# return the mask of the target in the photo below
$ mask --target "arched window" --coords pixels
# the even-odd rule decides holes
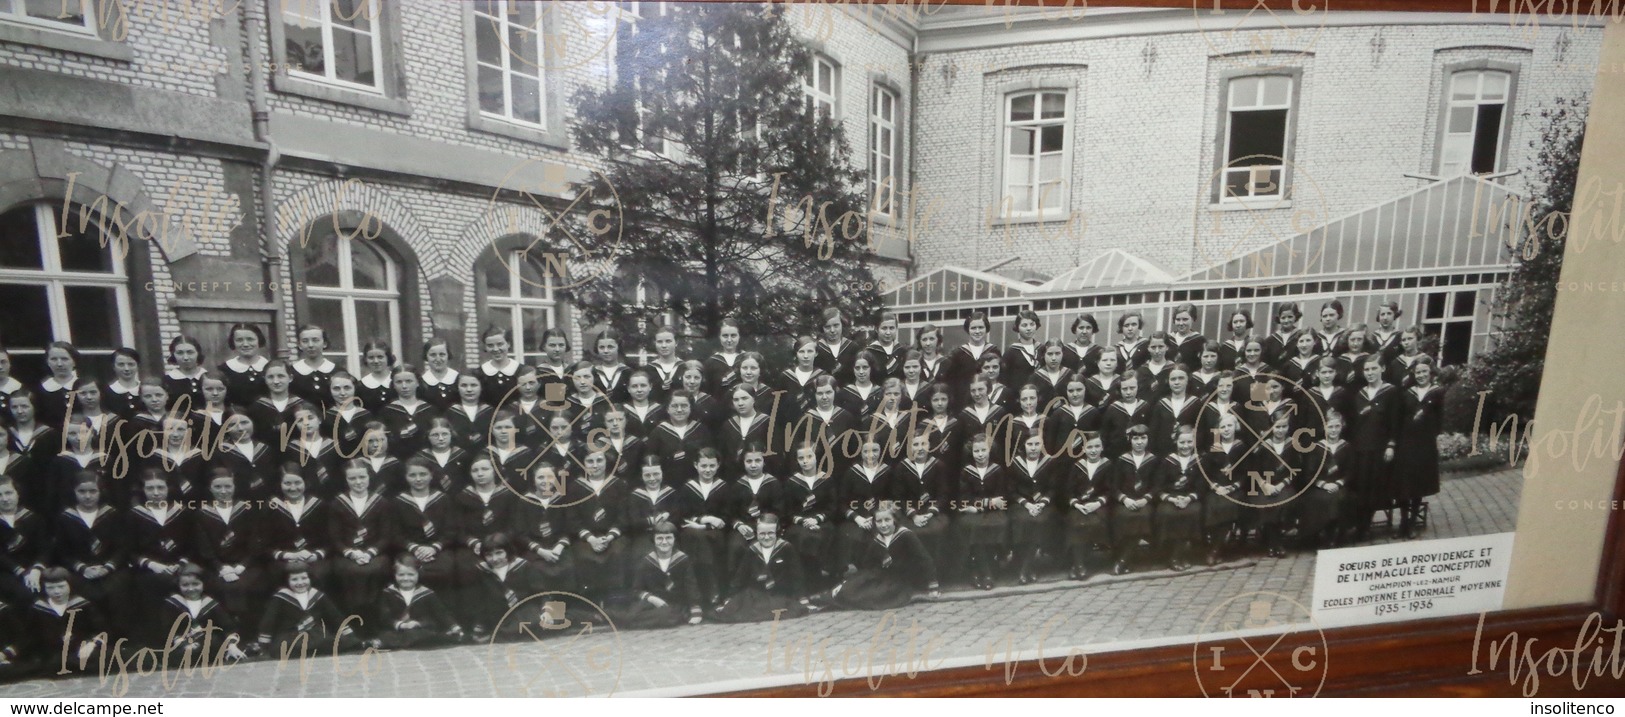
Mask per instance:
[[[93,214],[78,204],[39,203],[17,207],[0,215],[0,309],[9,317],[0,331],[0,344],[8,348],[16,364],[12,373],[27,383],[46,376],[43,357],[46,344],[58,340],[72,342],[82,353],[87,365],[80,365],[80,373],[94,375],[90,368],[104,363],[113,349],[135,344],[124,237],[108,231]]]
[[[327,356],[355,373],[361,369],[360,347],[371,340],[382,339],[388,342],[399,358],[405,356],[400,327],[401,290],[398,264],[378,242],[330,234],[323,238],[313,238],[301,248],[304,272],[306,321],[325,328],[331,340]]]
[[[555,275],[562,271],[561,267],[545,263],[542,256],[527,253],[525,249],[501,249],[497,260],[491,260],[489,251],[480,271],[485,305],[479,330],[490,324],[508,328],[513,336],[513,350],[515,359],[526,361],[543,355],[540,337],[543,331],[556,325]]]

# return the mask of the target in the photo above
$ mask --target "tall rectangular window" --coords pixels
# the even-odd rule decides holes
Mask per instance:
[[[1055,90],[1018,93],[1007,96],[1004,110],[1003,183],[1000,206],[1004,215],[1017,216],[1055,213],[1057,219],[1063,219],[1066,206],[1066,158],[1070,143],[1068,128],[1069,95],[1066,91]]]
[[[883,86],[875,85],[871,94],[870,121],[869,181],[870,207],[874,212],[888,216],[896,216],[897,173],[900,143],[897,130],[899,123],[899,106],[897,93]]]
[[[1420,323],[1425,336],[1433,336],[1438,342],[1438,359],[1441,366],[1463,366],[1470,358],[1478,290],[1459,290],[1457,291],[1426,294],[1421,297]]]
[[[837,110],[837,101],[840,93],[839,68],[829,57],[814,53],[803,75],[803,88],[809,112],[816,112],[833,121],[838,119]]]
[[[546,80],[542,65],[544,54],[540,9],[535,3],[511,3],[500,0],[482,0],[475,5],[475,40],[480,110],[483,115],[545,129],[547,111],[544,84]]]
[[[1440,148],[1440,176],[1450,177],[1466,173],[1483,174],[1495,172],[1500,164],[1511,79],[1510,73],[1500,71],[1474,70],[1451,74],[1448,100],[1445,109],[1443,137]]]
[[[1285,75],[1238,76],[1228,82],[1223,123],[1222,180],[1219,201],[1283,196],[1287,162],[1290,148],[1291,112],[1295,78]]]
[[[379,68],[382,64],[380,21],[381,0],[282,0],[284,46],[290,75],[358,89],[382,92]]]
[[[622,144],[662,155],[670,155],[673,145],[658,128],[660,108],[658,89],[664,85],[664,70],[659,62],[666,49],[657,24],[674,10],[666,2],[623,2],[618,4],[618,26],[614,39],[614,82],[624,91],[631,93],[635,99],[637,119],[635,123],[620,128]]]

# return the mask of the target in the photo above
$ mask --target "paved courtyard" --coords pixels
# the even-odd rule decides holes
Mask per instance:
[[[257,662],[210,670],[156,667],[156,660],[109,667],[109,676],[36,681],[0,686],[0,697],[171,696],[388,696],[395,697],[649,695],[691,694],[777,685],[803,685],[810,697],[831,680],[853,677],[893,683],[925,669],[979,664],[1003,671],[1008,663],[1046,655],[1051,673],[1061,668],[1070,648],[1092,651],[1108,643],[1124,647],[1183,642],[1223,620],[1244,618],[1249,600],[1234,599],[1255,592],[1276,593],[1291,600],[1275,600],[1271,617],[1279,624],[1302,622],[1306,616],[1291,603],[1310,605],[1315,554],[1294,552],[1284,559],[1247,560],[1182,573],[1150,572],[1117,577],[1097,576],[1084,584],[1062,581],[984,593],[948,593],[943,600],[888,613],[826,612],[777,624],[731,625],[711,624],[667,630],[587,633],[575,625],[533,641],[418,651]],[[1423,540],[1513,531],[1523,471],[1505,468],[1495,472],[1447,479],[1431,506],[1431,524]]]

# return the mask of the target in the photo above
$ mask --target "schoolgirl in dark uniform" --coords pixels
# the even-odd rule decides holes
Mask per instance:
[[[782,370],[776,378],[776,389],[784,392],[785,409],[789,411],[789,419],[794,420],[804,415],[814,406],[814,381],[827,373],[814,365],[818,352],[817,343],[810,335],[796,338],[794,345],[795,365]]]
[[[997,458],[1001,464],[1010,465],[1013,460],[1024,453],[1025,434],[1034,432],[1042,438],[1045,428],[1045,416],[1040,412],[1037,387],[1029,384],[1019,389],[1018,393],[1017,410],[1003,426],[998,428],[998,436],[1001,440],[1000,452]]]
[[[726,623],[757,622],[798,617],[807,613],[808,602],[804,585],[804,572],[796,550],[788,542],[778,539],[780,523],[777,516],[769,514],[759,519],[754,530],[755,539],[733,570],[729,582],[730,594],[713,612],[718,620]]]
[[[865,422],[879,408],[883,392],[879,384],[872,380],[882,365],[881,359],[865,350],[857,353],[851,364],[852,380],[839,388],[837,402],[859,422]]]
[[[292,654],[294,645],[324,646],[312,649],[321,650],[327,646],[336,651],[352,651],[362,648],[362,642],[338,605],[325,593],[314,586],[316,579],[308,563],[291,561],[284,566],[285,586],[272,595],[260,624],[260,631],[251,654]]]
[[[70,486],[75,501],[58,513],[54,534],[53,565],[65,566],[73,571],[78,593],[109,611],[116,627],[123,628],[133,624],[134,611],[128,600],[130,577],[128,568],[130,543],[127,518],[104,502],[100,476],[91,471],[80,471]]]
[[[574,545],[577,583],[582,595],[594,600],[601,600],[624,586],[624,543],[620,539],[624,533],[629,489],[626,482],[609,473],[606,451],[593,450],[584,457],[585,472],[569,484],[566,497],[571,503],[570,525],[577,537]]]
[[[461,549],[459,527],[452,498],[439,489],[435,463],[421,457],[407,459],[404,470],[405,490],[385,502],[390,518],[394,540],[393,550],[401,557],[411,557],[416,563],[418,581],[453,598],[457,589],[458,563],[471,558]]]
[[[1049,340],[1039,346],[1040,365],[1030,376],[1028,382],[1038,388],[1038,411],[1045,414],[1052,408],[1065,402],[1065,386],[1073,372],[1063,366],[1065,351],[1061,343],[1055,340]]]
[[[1254,400],[1253,386],[1266,380],[1267,375],[1274,372],[1274,368],[1263,362],[1264,350],[1262,341],[1254,339],[1249,341],[1243,352],[1244,360],[1233,369],[1235,384],[1233,399],[1244,402]]]
[[[735,388],[745,388],[752,395],[757,412],[766,415],[771,419],[776,418],[775,428],[779,428],[794,418],[794,399],[787,394],[777,394],[773,387],[764,382],[766,363],[762,355],[753,351],[742,355],[738,363],[740,379]]]
[[[1269,432],[1257,445],[1253,451],[1243,484],[1247,487],[1248,523],[1259,531],[1261,541],[1269,556],[1279,558],[1285,555],[1283,532],[1286,507],[1283,503],[1292,499],[1293,492],[1300,487],[1294,483],[1302,473],[1301,454],[1293,448],[1291,441],[1293,417],[1289,410],[1276,410],[1269,415],[1272,420]]]
[[[88,377],[81,377],[75,382],[73,415],[82,418],[89,426],[96,439],[95,449],[105,454],[112,454],[118,450],[118,446],[115,442],[119,437],[121,418],[104,407],[103,400],[103,389],[97,381]],[[121,456],[107,455],[109,462]]]
[[[1276,372],[1289,383],[1286,388],[1290,397],[1302,399],[1307,389],[1314,384],[1313,368],[1321,356],[1316,352],[1317,342],[1314,333],[1305,329],[1297,333],[1292,341],[1292,355],[1284,360]]]
[[[1337,384],[1338,367],[1336,361],[1324,356],[1311,365],[1315,382],[1303,392],[1303,401],[1300,405],[1300,425],[1310,429],[1314,439],[1324,439],[1327,435],[1324,423],[1327,416],[1334,412],[1346,416],[1351,408],[1352,391]]]
[[[681,542],[696,559],[696,576],[702,598],[712,606],[718,602],[727,580],[725,551],[729,521],[733,508],[732,493],[725,482],[719,479],[720,459],[717,449],[706,447],[699,450],[694,458],[694,478],[680,486],[678,508],[682,515]]]
[[[629,400],[620,406],[627,423],[627,433],[643,440],[650,438],[656,426],[666,419],[665,409],[661,404],[659,398],[670,394],[670,391],[663,391],[657,395],[654,391],[655,380],[652,376],[654,370],[645,367],[633,370],[628,381]],[[675,369],[672,375],[675,381]]]
[[[138,474],[135,481],[141,488],[145,500],[132,507],[127,516],[125,540],[129,540],[133,607],[142,616],[152,616],[173,588],[181,568],[192,563],[195,552],[192,544],[195,534],[191,512],[180,500],[172,500],[167,478],[159,471],[149,470]],[[147,634],[148,642],[161,641],[162,635]]]
[[[1035,334],[1041,325],[1037,313],[1030,310],[1022,310],[1018,315],[1012,330],[1019,337],[1007,346],[1002,356],[1001,373],[1009,387],[1018,387],[1028,383],[1030,374],[1040,366],[1042,360]]]
[[[141,406],[135,413],[127,417],[122,429],[121,445],[128,445],[139,452],[144,441],[152,441],[148,445],[162,446],[163,422],[170,416],[168,409],[168,396],[161,379],[154,377],[142,378],[139,396]],[[175,418],[181,418],[184,424],[183,413],[177,413]],[[143,438],[143,433],[151,438]]]
[[[1421,331],[1413,325],[1400,331],[1400,352],[1389,361],[1386,368],[1385,381],[1403,388],[1410,388],[1413,380],[1412,372],[1415,364],[1425,356],[1420,352],[1421,338]]]
[[[368,412],[375,415],[380,412],[385,405],[394,400],[397,396],[392,384],[393,367],[396,363],[396,358],[388,344],[381,341],[374,340],[365,344],[362,351],[364,374],[357,379],[355,387],[356,397]]]
[[[717,439],[717,446],[724,461],[724,476],[730,480],[738,476],[743,447],[751,442],[766,445],[770,439],[771,426],[768,416],[758,412],[754,395],[746,385],[738,385],[732,391],[730,396],[735,416],[725,422]]]
[[[225,429],[229,418],[242,412],[244,408],[226,403],[227,390],[224,376],[218,370],[209,370],[202,379],[201,388],[204,399],[188,416],[191,426],[191,435],[207,459],[212,459],[223,448]]]
[[[63,450],[52,459],[44,475],[47,488],[42,494],[48,502],[41,505],[39,510],[55,512],[76,502],[74,492],[82,473],[87,471],[104,478],[108,475],[107,455],[96,452],[96,438],[92,428],[77,414],[73,414],[64,425]],[[129,497],[127,491],[102,497],[117,500]]]
[[[381,591],[374,603],[374,612],[381,625],[376,641],[380,647],[391,649],[453,644],[462,639],[463,631],[440,594],[433,589],[420,584],[422,565],[412,555],[400,555],[391,566],[394,578],[392,583]]]
[[[295,410],[304,405],[305,401],[289,392],[290,382],[290,371],[287,362],[281,359],[274,359],[267,362],[262,374],[267,393],[243,409],[252,423],[255,440],[270,447],[277,458],[286,451],[295,434],[293,417]]]
[[[77,367],[80,362],[79,354],[71,343],[55,341],[48,344],[45,356],[50,375],[41,381],[36,390],[36,396],[39,400],[36,410],[39,420],[46,425],[59,426],[69,412],[69,400],[79,379]]]
[[[1053,457],[1075,460],[1081,455],[1082,448],[1078,445],[1083,435],[1098,432],[1102,412],[1087,403],[1086,380],[1079,374],[1069,374],[1065,383],[1064,403],[1057,405],[1049,411],[1045,423],[1046,435],[1045,440],[1046,452]]]
[[[1273,313],[1276,326],[1275,331],[1263,340],[1263,348],[1262,361],[1276,371],[1281,371],[1288,359],[1295,354],[1294,343],[1298,335],[1298,324],[1303,312],[1295,302],[1285,302],[1275,306]]]
[[[513,525],[519,501],[515,493],[499,481],[494,463],[488,455],[480,454],[470,458],[468,473],[470,484],[452,498],[460,537],[470,554],[489,557],[482,549],[481,541],[484,537]],[[464,576],[472,579],[471,571]],[[470,584],[465,579],[462,584]]]
[[[828,600],[834,606],[845,609],[874,610],[888,610],[905,607],[921,589],[932,599],[941,597],[934,561],[924,544],[914,532],[903,524],[901,509],[888,508],[876,511],[875,530],[856,555],[852,564],[855,569],[844,581],[828,592]]]
[[[832,547],[839,513],[838,507],[837,482],[821,461],[819,449],[810,443],[797,442],[794,457],[799,470],[782,482],[782,506],[786,536],[798,549],[810,583],[819,588],[831,577],[832,562],[825,559]]]
[[[8,417],[10,396],[25,390],[24,384],[12,375],[12,357],[9,351],[0,345],[0,427],[4,427]]]
[[[158,620],[156,624],[162,634],[153,645],[157,649],[168,649],[184,655],[209,655],[211,659],[219,656],[233,663],[247,656],[242,647],[243,637],[240,633],[240,621],[220,602],[206,593],[205,572],[201,566],[187,563],[177,572],[175,588],[160,604],[157,612]],[[164,644],[172,634],[174,640]]]
[[[217,368],[225,378],[227,389],[227,400],[231,405],[244,406],[251,404],[266,392],[262,373],[269,359],[259,353],[266,347],[265,335],[256,325],[239,323],[232,326],[228,333],[234,355],[222,362]]]
[[[481,386],[481,400],[488,405],[497,406],[502,404],[516,385],[519,362],[510,357],[511,339],[508,330],[491,325],[481,336],[481,343],[490,358],[474,372]]]
[[[1336,547],[1341,541],[1345,527],[1358,506],[1357,499],[1349,489],[1349,469],[1352,458],[1352,444],[1343,439],[1344,419],[1342,413],[1334,410],[1326,414],[1324,421],[1324,436],[1304,458],[1304,472],[1308,484],[1303,495],[1294,501],[1291,507],[1299,526],[1300,539],[1307,549]]]
[[[383,497],[373,470],[364,460],[351,460],[344,464],[344,479],[348,489],[334,500],[328,513],[329,543],[333,550],[332,567],[333,581],[340,604],[349,614],[358,614],[368,606],[388,579],[389,565],[386,553],[394,545],[392,510]]]
[[[966,549],[967,568],[974,586],[984,591],[994,587],[995,558],[1004,552],[1008,522],[1007,511],[1009,504],[1009,479],[1002,467],[992,461],[992,442],[984,432],[967,435],[966,443],[967,461],[960,475],[956,501],[952,504],[958,513],[955,523],[956,530]]]
[[[1209,343],[1203,349],[1200,356],[1200,363],[1189,373],[1187,392],[1198,399],[1204,399],[1213,394],[1220,372],[1217,347]]]
[[[103,386],[103,396],[106,410],[127,421],[141,409],[140,392],[141,388],[139,352],[127,347],[114,349],[111,359],[114,378]]]
[[[618,404],[629,400],[626,383],[631,370],[623,362],[620,354],[621,334],[613,328],[607,328],[597,334],[593,341],[596,359],[593,369],[594,387],[611,403]]]
[[[1189,567],[1191,558],[1200,545],[1203,535],[1203,495],[1207,486],[1198,454],[1195,428],[1188,424],[1181,424],[1174,429],[1173,449],[1162,458],[1156,488],[1156,545],[1168,559],[1170,570],[1181,571]]]
[[[964,409],[959,412],[958,419],[961,440],[974,435],[986,435],[991,439],[995,438],[994,433],[999,430],[1001,422],[1008,423],[1008,414],[1004,409],[989,401],[989,394],[993,383],[985,377],[978,376],[971,379],[967,385],[968,400]]]
[[[540,455],[536,460],[552,464],[559,470],[572,475],[580,475],[584,467],[583,461],[587,448],[584,442],[576,440],[574,432],[565,417],[556,414],[549,421],[548,427],[551,440],[543,446]]]
[[[537,451],[519,443],[517,426],[521,419],[513,408],[501,408],[497,412],[491,426],[491,440],[483,455],[488,456],[497,472],[497,480],[511,489],[522,489],[529,486],[526,478],[530,473],[531,466],[541,458]]]
[[[22,504],[22,497],[15,478],[0,474],[0,604],[27,605],[34,600],[39,589],[41,575],[50,556],[52,529],[47,517],[31,510]]]
[[[664,420],[651,431],[646,447],[646,455],[656,456],[661,460],[663,476],[675,487],[680,487],[693,477],[693,462],[699,448],[713,446],[709,429],[692,418],[693,395],[684,389],[671,393],[666,402]]]
[[[363,437],[362,426],[375,419],[355,395],[355,380],[347,371],[335,371],[329,382],[332,398],[332,405],[324,418],[323,432],[338,444],[342,456],[354,456],[358,454]]]
[[[534,622],[543,617],[541,600],[525,601],[547,589],[542,577],[528,561],[516,555],[509,537],[500,531],[471,538],[473,544],[484,548],[478,552],[482,559],[473,569],[469,592],[471,636],[477,642],[499,639],[512,640],[526,638],[523,625]],[[527,616],[514,612],[523,604],[527,606]],[[500,627],[505,634],[492,635]]]
[[[908,440],[908,450],[905,459],[897,462],[894,471],[900,484],[902,523],[920,538],[939,571],[957,562],[949,557],[953,549],[948,512],[956,494],[958,476],[951,472],[948,465],[931,454],[931,437],[928,430],[919,429]]]
[[[893,463],[907,456],[908,437],[921,417],[900,411],[903,393],[900,380],[888,378],[880,392],[880,405],[862,428],[881,445],[884,462]],[[836,432],[828,435],[843,435]]]
[[[1229,335],[1219,343],[1219,368],[1223,370],[1233,370],[1244,362],[1247,344],[1255,339],[1251,334],[1254,324],[1250,311],[1243,309],[1238,309],[1230,313],[1227,320]]]
[[[530,490],[520,497],[513,511],[512,535],[516,551],[529,562],[547,585],[562,589],[575,590],[577,585],[574,554],[570,549],[574,536],[566,494],[566,475],[550,463],[543,461],[534,465],[531,472]],[[473,559],[464,552],[459,559]]]
[[[424,367],[419,379],[419,394],[421,398],[442,413],[459,403],[461,398],[458,386],[461,374],[450,366],[451,356],[449,344],[445,339],[435,338],[427,341],[424,347]]]
[[[1249,389],[1254,395],[1241,403],[1241,409],[1239,415],[1243,425],[1243,439],[1255,443],[1265,439],[1270,434],[1278,412],[1283,412],[1290,416],[1294,422],[1303,417],[1295,403],[1287,394],[1284,381],[1276,375],[1265,374],[1259,380],[1264,388],[1264,400],[1259,400],[1257,396],[1257,382]]]
[[[872,517],[875,508],[908,498],[899,479],[882,459],[882,451],[878,442],[866,438],[862,443],[859,462],[851,466],[842,474],[837,487],[839,506],[843,519],[837,530],[835,565],[842,566],[850,562],[853,552],[861,543],[872,528]]]
[[[1192,367],[1200,365],[1201,355],[1209,343],[1207,338],[1196,331],[1197,319],[1197,311],[1193,304],[1187,303],[1176,306],[1172,313],[1172,330],[1167,333],[1168,348],[1167,355],[1170,361]]]
[[[148,469],[157,470],[169,481],[171,495],[177,500],[201,500],[207,497],[207,478],[208,462],[203,457],[202,452],[190,443],[188,425],[183,419],[173,417],[164,419],[163,426],[154,441],[161,441],[158,448],[149,455],[134,462],[135,476]]]
[[[1385,368],[1400,352],[1400,336],[1396,321],[1404,314],[1397,302],[1390,301],[1379,304],[1377,308],[1377,327],[1369,330],[1369,341],[1365,349],[1372,354],[1380,355]]]
[[[1401,389],[1383,381],[1383,364],[1379,353],[1367,358],[1362,368],[1367,385],[1353,396],[1350,426],[1350,441],[1354,447],[1352,471],[1353,490],[1361,499],[1363,506],[1355,526],[1357,540],[1362,541],[1368,537],[1373,513],[1389,509],[1397,497],[1392,466],[1404,417],[1404,401]]]
[[[1243,484],[1246,479],[1246,462],[1249,451],[1254,450],[1249,443],[1240,439],[1240,417],[1234,412],[1223,414],[1217,424],[1218,432],[1209,448],[1201,453],[1201,467],[1210,491],[1204,496],[1203,515],[1203,527],[1209,550],[1206,563],[1211,566],[1228,557],[1237,542],[1239,522],[1242,514]]]
[[[1128,450],[1113,461],[1114,502],[1112,515],[1112,531],[1118,547],[1113,575],[1129,573],[1136,563],[1136,556],[1152,545],[1158,468],[1158,458],[1149,451],[1149,429],[1143,424],[1135,424],[1126,429],[1125,434]]]
[[[910,348],[897,340],[898,322],[894,313],[890,311],[882,311],[877,322],[876,339],[863,349],[872,354],[879,360],[872,377],[876,383],[882,383],[889,378],[903,378],[902,362]]]
[[[1002,362],[998,348],[989,342],[990,323],[986,313],[982,311],[974,311],[965,320],[963,326],[969,337],[968,341],[953,351],[942,368],[941,380],[957,392],[956,405],[963,407],[969,403],[968,386],[972,378],[980,375],[986,362],[992,360]]]
[[[920,329],[916,339],[916,346],[921,353],[921,381],[928,384],[946,381],[949,377],[943,374],[947,360],[944,353],[942,328],[934,325],[928,325]]]
[[[1431,357],[1423,356],[1410,366],[1414,384],[1402,393],[1398,439],[1395,446],[1394,477],[1396,500],[1402,511],[1401,538],[1413,538],[1419,526],[1424,499],[1440,491],[1438,444],[1445,391],[1435,384],[1435,368]]]
[[[1352,393],[1364,388],[1363,362],[1368,355],[1368,347],[1375,343],[1365,324],[1357,324],[1349,329],[1345,337],[1346,350],[1336,356],[1338,371],[1338,383],[1346,388]]]
[[[1155,401],[1167,395],[1166,377],[1176,364],[1168,358],[1170,342],[1167,334],[1161,331],[1156,331],[1144,342],[1148,358],[1133,372],[1139,378],[1140,395],[1144,400]]]
[[[952,391],[944,384],[936,383],[927,389],[925,405],[929,412],[920,427],[929,432],[933,456],[944,462],[956,482],[964,454],[963,445],[966,435],[958,417],[950,413]]]
[[[1075,318],[1070,328],[1073,335],[1073,341],[1065,345],[1065,356],[1062,364],[1071,371],[1086,378],[1095,374],[1098,370],[1098,360],[1106,351],[1094,342],[1094,337],[1099,331],[1098,322],[1093,315],[1085,313]]]
[[[230,469],[239,482],[239,494],[250,500],[262,500],[270,497],[274,492],[278,462],[278,454],[268,445],[255,440],[252,433],[253,423],[245,414],[237,414],[229,418],[223,433],[223,445],[210,461],[211,465],[220,466]]]
[[[1312,331],[1316,341],[1316,353],[1326,356],[1335,356],[1347,350],[1347,331],[1340,326],[1346,312],[1341,300],[1333,299],[1322,304],[1319,310],[1320,326]]]
[[[719,321],[719,334],[720,350],[709,357],[704,361],[705,379],[704,392],[714,396],[721,396],[740,382],[737,367],[737,363],[743,354],[739,350],[741,332],[737,321],[730,318]]]
[[[902,362],[902,376],[900,380],[902,403],[899,409],[905,412],[913,412],[918,408],[918,415],[922,416],[929,415],[929,408],[926,404],[925,395],[931,384],[923,378],[922,355],[917,349],[909,349]]]
[[[651,550],[643,553],[632,565],[631,596],[615,613],[615,625],[625,629],[640,629],[673,627],[684,624],[697,625],[703,621],[701,599],[695,574],[696,561],[677,548],[676,526],[670,521],[661,521],[653,527]]]
[[[299,357],[290,363],[290,389],[293,394],[326,410],[331,399],[331,393],[328,381],[333,373],[338,369],[337,365],[325,356],[325,352],[331,345],[325,329],[318,326],[306,324],[295,331]]]
[[[708,428],[711,433],[715,434],[726,414],[719,399],[704,390],[702,363],[691,360],[683,363],[679,370],[679,378],[681,389],[690,393],[690,419]]]
[[[1099,357],[1095,374],[1089,377],[1086,383],[1086,402],[1104,411],[1120,394],[1119,384],[1123,377],[1118,372],[1119,359],[1115,351],[1109,351]]]
[[[1160,457],[1175,453],[1178,427],[1183,426],[1195,426],[1202,409],[1202,401],[1187,392],[1188,375],[1183,365],[1176,365],[1168,372],[1166,381],[1169,391],[1167,395],[1157,401],[1150,411],[1150,421],[1148,425],[1152,436],[1151,451]]]
[[[550,403],[556,402],[568,394],[572,386],[569,355],[570,346],[568,338],[564,331],[554,328],[543,330],[541,340],[544,356],[537,362],[537,375],[540,383],[539,394]],[[550,388],[556,385],[560,388]]]
[[[1130,374],[1118,383],[1119,395],[1118,400],[1105,407],[1100,426],[1105,438],[1106,455],[1113,460],[1131,450],[1128,428],[1138,425],[1146,425],[1150,420],[1152,404],[1140,398],[1138,378]]]
[[[846,410],[836,405],[837,384],[833,376],[824,375],[815,380],[813,408],[799,420],[791,434],[787,438],[791,445],[810,444],[816,448],[819,468],[831,475],[842,475],[853,460],[841,450],[841,442],[848,432],[859,428],[858,419]]]
[[[200,342],[190,336],[178,335],[169,344],[169,356],[174,366],[167,370],[162,379],[172,407],[181,405],[180,414],[185,415],[203,404],[202,380],[206,370],[201,365],[204,360],[204,354]]]
[[[1037,563],[1050,542],[1051,527],[1055,513],[1051,504],[1059,492],[1057,484],[1064,479],[1057,473],[1065,466],[1064,461],[1055,459],[1045,453],[1042,432],[1029,430],[1023,434],[1021,453],[1011,461],[1009,471],[1009,497],[1013,505],[1010,511],[1010,536],[1020,584],[1025,585],[1037,580]]]
[[[590,362],[582,361],[572,366],[571,379],[574,390],[569,396],[561,413],[549,413],[544,411],[544,416],[563,415],[570,423],[572,431],[577,440],[585,441],[593,429],[602,427],[603,414],[614,405],[598,387],[595,380],[596,369]]]
[[[765,465],[764,446],[757,444],[749,444],[742,451],[743,474],[736,480],[734,490],[734,505],[728,551],[731,562],[753,537],[753,527],[759,517],[765,514],[781,515],[784,511],[784,498],[783,483],[775,477],[764,472]]]
[[[297,466],[289,465],[283,467],[280,483],[280,496],[269,502],[269,509],[262,512],[258,529],[263,541],[262,545],[269,562],[280,571],[296,564],[307,570],[314,582],[326,584],[331,571],[327,561],[331,539],[327,503],[320,498],[309,494],[305,480],[299,475]],[[286,574],[277,574],[271,579],[272,584],[286,581]]]
[[[816,345],[816,353],[815,366],[824,372],[834,376],[843,384],[851,383],[853,376],[851,366],[861,346],[845,337],[846,318],[839,308],[827,307],[820,313],[820,325],[822,334]]]
[[[105,610],[105,604],[75,592],[68,569],[53,567],[44,571],[42,578],[42,596],[31,604],[27,620],[32,625],[33,647],[66,657],[60,664],[69,671],[89,670],[88,665],[104,663],[109,640],[104,639],[110,629],[125,624],[116,620],[109,622]],[[42,655],[39,660],[43,663],[47,659]]]
[[[436,487],[450,496],[457,494],[467,483],[467,472],[468,454],[454,443],[455,436],[451,422],[442,416],[431,419],[426,433],[427,445],[414,456],[425,460],[432,464],[437,474]]]
[[[656,357],[645,366],[648,371],[651,381],[651,390],[650,399],[658,404],[673,391],[681,387],[680,370],[685,361],[675,354],[678,346],[676,329],[669,325],[663,325],[654,331],[653,340]]]
[[[422,400],[416,370],[409,364],[402,364],[393,369],[392,384],[397,398],[386,404],[378,414],[389,434],[391,451],[398,458],[404,460],[426,447],[428,430],[433,419],[438,417],[439,411],[426,401]]]
[[[620,408],[611,408],[604,416],[604,432],[595,440],[594,447],[608,451],[611,472],[631,484],[635,484],[644,453],[648,449],[642,438],[625,433],[627,423],[625,414]]]
[[[236,499],[236,480],[226,469],[218,468],[211,471],[207,480],[209,499],[200,503],[195,515],[194,525],[196,532],[193,542],[199,562],[205,569],[205,583],[209,592],[218,596],[229,612],[240,621],[254,614],[266,587],[267,575],[259,557],[266,552],[262,542],[267,531],[261,528],[260,515],[251,504]]]
[[[1128,312],[1118,319],[1118,328],[1121,338],[1113,347],[1118,357],[1120,370],[1126,374],[1134,371],[1150,358],[1149,352],[1142,334],[1144,327],[1144,318],[1139,312]]]
[[[471,454],[483,451],[489,440],[490,426],[495,414],[494,408],[482,400],[484,388],[478,378],[471,374],[463,374],[457,378],[458,402],[446,409],[442,415],[450,423],[454,436],[454,445]]]
[[[642,555],[653,547],[653,530],[657,524],[673,521],[680,522],[682,517],[678,506],[679,496],[676,488],[665,484],[662,464],[658,456],[646,455],[640,461],[635,469],[638,476],[638,487],[629,491],[627,500],[626,537],[630,556]]]
[[[293,413],[294,430],[293,441],[282,451],[285,458],[284,465],[292,463],[304,479],[309,493],[330,499],[337,496],[345,489],[339,469],[341,460],[338,445],[323,435],[316,405],[303,402]]]
[[[13,603],[0,600],[0,683],[25,679],[38,669],[38,660],[33,643],[35,628],[26,622],[30,616],[26,611],[35,601],[31,598],[24,602]]]

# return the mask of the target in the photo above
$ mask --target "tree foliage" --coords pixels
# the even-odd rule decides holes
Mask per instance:
[[[747,335],[769,336],[811,331],[819,306],[840,306],[858,318],[878,309],[878,294],[848,288],[872,286],[862,173],[851,166],[849,145],[839,124],[821,113],[809,111],[803,95],[803,73],[811,56],[791,33],[779,6],[725,4],[673,4],[665,16],[643,18],[619,31],[615,81],[609,89],[584,88],[575,95],[574,140],[581,150],[604,159],[603,178],[579,189],[597,203],[615,202],[625,222],[611,270],[570,292],[588,320],[631,330],[669,308],[705,337],[716,336],[721,318],[734,317]],[[651,288],[649,305],[640,307],[625,299],[641,278]]]
[[[1573,209],[1588,101],[1585,96],[1561,100],[1538,113],[1543,122],[1539,138],[1531,143],[1539,149],[1536,170],[1537,196],[1531,199],[1526,213],[1511,219],[1526,227],[1519,246],[1514,248],[1516,264],[1508,279],[1498,288],[1493,313],[1497,333],[1489,350],[1481,353],[1467,369],[1461,397],[1474,405],[1466,410],[1469,417],[1475,414],[1478,392],[1487,391],[1483,419],[1495,421],[1514,413],[1526,421],[1533,417],[1542,377],[1571,213]]]

